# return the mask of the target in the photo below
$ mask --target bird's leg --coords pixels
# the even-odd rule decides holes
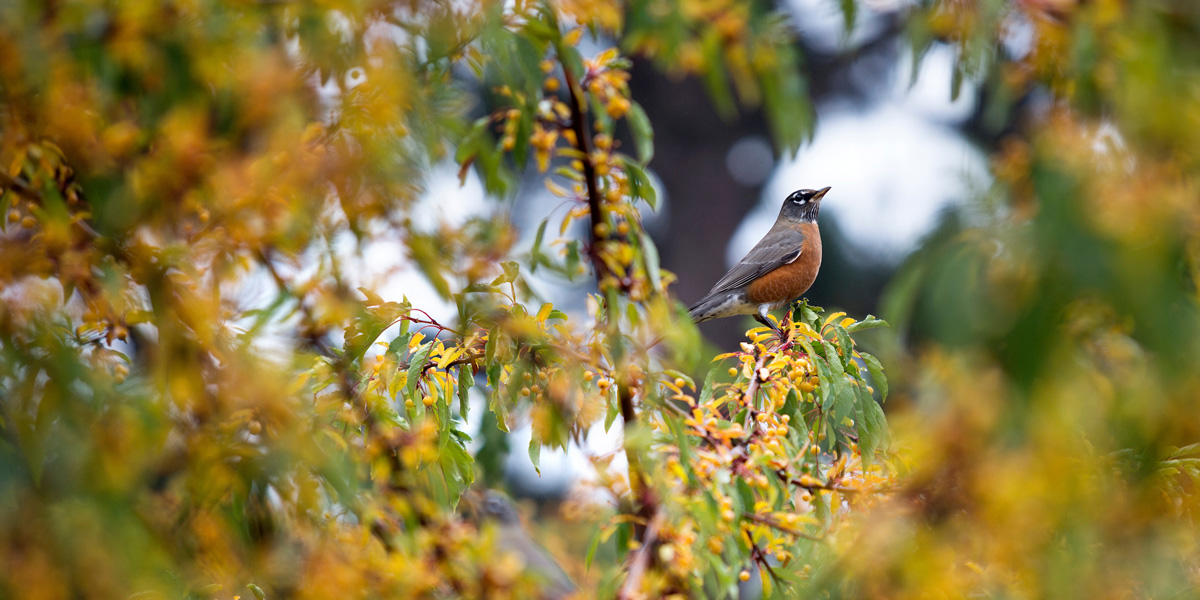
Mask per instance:
[[[781,341],[784,339],[784,332],[766,316],[769,314],[769,305],[763,303],[753,317],[764,325],[774,330]]]
[[[794,312],[800,300],[796,300],[788,304],[786,321],[788,325],[789,329],[794,326]],[[784,350],[789,350],[793,347],[793,342],[789,340],[781,349]],[[799,350],[799,354],[807,357],[807,353]]]

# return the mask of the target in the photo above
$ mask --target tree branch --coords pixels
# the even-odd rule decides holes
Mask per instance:
[[[611,273],[600,255],[600,245],[606,238],[601,236],[597,230],[597,226],[604,222],[601,196],[595,167],[593,163],[591,143],[581,89],[560,51],[559,58],[567,85],[572,115],[571,124],[579,149],[584,155],[582,162],[588,197],[590,224],[589,234],[590,242],[588,252],[599,284]]]

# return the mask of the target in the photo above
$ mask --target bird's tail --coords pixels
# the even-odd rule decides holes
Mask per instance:
[[[715,318],[717,311],[727,300],[727,294],[713,294],[705,297],[693,305],[689,309],[689,314],[695,323],[703,322]]]

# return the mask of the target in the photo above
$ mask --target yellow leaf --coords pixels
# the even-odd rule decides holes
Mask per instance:
[[[463,347],[456,346],[447,351],[442,355],[437,364],[437,369],[444,370],[448,364],[463,354]]]
[[[835,320],[846,315],[846,313],[840,311],[831,314],[824,320],[824,325],[827,326]]]
[[[544,179],[545,186],[553,195],[565,198],[572,198],[575,196],[570,191],[554,182],[551,178],[548,177]]]
[[[800,323],[797,328],[802,335],[814,339],[819,339],[822,337],[806,323]]]
[[[537,314],[536,318],[539,323],[544,324],[552,311],[553,307],[551,303],[544,303],[541,308]]]
[[[615,46],[604,51],[597,57],[595,62],[599,64],[606,64],[617,58],[618,51]]]

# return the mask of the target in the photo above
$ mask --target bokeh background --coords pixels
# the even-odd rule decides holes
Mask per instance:
[[[518,123],[513,90],[499,91],[458,63],[486,62],[451,43],[472,3],[131,3],[0,1],[0,150],[6,224],[0,240],[0,408],[0,536],[1,592],[24,597],[129,597],[132,589],[175,590],[190,598],[234,596],[250,579],[272,582],[271,595],[325,597],[425,588],[454,597],[446,582],[513,582],[516,566],[489,563],[492,529],[478,528],[449,507],[472,477],[517,496],[526,528],[586,587],[626,571],[637,540],[605,538],[595,571],[579,559],[607,519],[651,504],[618,492],[598,508],[579,498],[602,461],[620,480],[632,442],[591,413],[588,431],[571,431],[543,411],[541,423],[565,449],[539,446],[532,409],[502,432],[479,385],[461,399],[478,415],[451,441],[449,407],[435,426],[357,431],[356,383],[338,375],[384,369],[411,399],[423,369],[400,368],[396,349],[350,352],[379,303],[357,287],[421,309],[445,342],[457,339],[442,323],[494,309],[455,301],[448,282],[517,289],[507,257],[531,261],[543,218],[554,224],[571,206],[549,193],[534,162],[509,175],[509,151],[487,126]],[[548,4],[594,24],[577,51],[590,58],[617,44],[633,61],[598,67],[632,75],[628,88],[653,125],[656,210],[635,204],[683,306],[700,297],[768,228],[787,192],[831,185],[820,220],[826,259],[808,300],[861,320],[874,313],[892,324],[854,338],[887,367],[890,442],[877,465],[853,464],[865,487],[837,499],[795,548],[754,562],[794,569],[785,594],[800,597],[1200,598],[1200,410],[1200,5],[1190,0],[797,0],[772,2],[565,0]],[[696,75],[726,70],[726,53],[758,41],[742,27],[774,9],[794,39],[767,50],[757,77],[796,57],[786,93],[750,98],[765,82],[723,87]],[[594,325],[596,281],[526,270],[520,284],[574,322]],[[716,569],[740,576],[708,541],[673,530],[671,551],[650,560],[668,588]],[[750,320],[726,319],[679,331],[695,348],[673,348],[691,375],[704,376],[712,356],[740,348]],[[491,17],[532,2],[485,3],[471,31],[502,52],[527,35],[563,44],[557,21],[549,34]],[[564,67],[512,53],[487,66],[539,93]],[[717,68],[693,55],[696,32],[737,40],[715,52]],[[723,515],[715,498],[697,494],[685,515]],[[686,26],[680,47],[654,43],[673,18]],[[739,503],[757,515],[750,484],[726,477]],[[631,152],[646,132],[619,130],[616,144]],[[583,211],[564,237],[589,239]],[[375,388],[383,415],[401,396]],[[392,505],[348,508],[356,493]],[[393,535],[377,536],[359,518],[404,514],[372,523]],[[222,362],[208,352],[225,342],[234,350]],[[404,21],[428,8],[440,21]],[[427,479],[430,460],[451,475]],[[813,512],[811,493],[790,506]],[[631,379],[603,381],[629,391]],[[371,18],[401,22],[374,29]]]

